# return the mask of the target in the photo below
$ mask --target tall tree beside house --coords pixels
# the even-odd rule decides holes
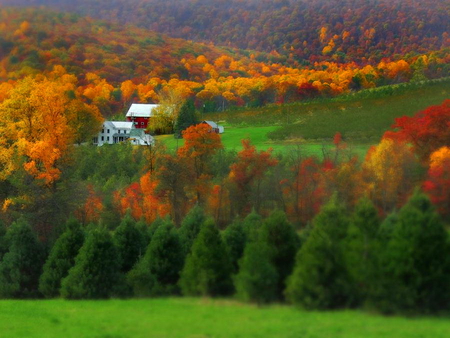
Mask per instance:
[[[53,246],[44,267],[39,283],[39,291],[46,297],[57,297],[59,294],[62,280],[66,277],[70,269],[75,263],[75,258],[78,254],[79,250],[83,244],[84,240],[84,233],[78,221],[72,219],[67,222],[66,229]]]
[[[228,295],[232,292],[233,288],[231,276],[232,268],[227,252],[226,248],[219,231],[212,220],[204,222],[198,235],[193,245],[191,253],[187,258],[184,265],[179,282],[183,295],[190,296],[223,296]]]
[[[8,252],[4,255],[0,265],[0,298],[25,298],[38,296],[38,289],[39,279],[45,259],[44,250],[36,235],[32,230],[30,226],[25,220],[21,219],[12,224],[8,230],[6,235],[6,239],[9,244]]]
[[[99,299],[111,297],[116,291],[117,286],[122,282],[122,276],[120,272],[120,257],[109,232],[103,228],[94,228],[89,233],[75,260],[75,265],[69,270],[69,274],[62,282],[61,294],[63,298],[72,299]]]
[[[182,132],[189,127],[198,123],[195,111],[194,103],[192,99],[187,99],[181,107],[176,122],[175,121],[174,134],[175,138],[182,138]]]

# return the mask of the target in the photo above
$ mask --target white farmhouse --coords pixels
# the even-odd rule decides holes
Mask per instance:
[[[145,133],[143,129],[136,129],[133,122],[115,121],[105,121],[100,132],[97,137],[94,137],[93,144],[100,146],[104,144],[115,144],[127,141],[135,145],[149,145],[154,143],[154,138],[150,135]]]

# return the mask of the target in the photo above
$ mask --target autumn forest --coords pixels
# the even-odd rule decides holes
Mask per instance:
[[[0,0],[0,298],[51,298],[82,299],[184,296],[230,297],[255,304],[286,303],[308,310],[355,308],[386,314],[416,315],[446,313],[450,310],[450,9],[446,1],[432,0],[297,0],[213,0],[128,0],[106,1]],[[403,100],[406,95],[436,88],[440,96],[429,105],[406,112],[400,109],[389,111],[390,128],[376,132],[383,136],[374,140],[373,130],[352,139],[332,120],[322,120],[326,136],[307,139],[297,128],[308,128],[308,120],[295,116],[297,110],[309,116],[318,115],[308,104],[325,111],[330,103],[350,102],[338,107],[344,116],[364,107],[363,100]],[[125,143],[98,147],[91,144],[105,120],[121,121],[132,103],[159,104],[146,132],[156,137],[156,143],[140,147]],[[249,130],[260,124],[268,127],[282,145],[274,151],[268,142],[262,146]],[[238,147],[227,147],[224,142],[228,128],[243,132]],[[224,135],[213,132],[202,120],[213,120],[225,125]]]

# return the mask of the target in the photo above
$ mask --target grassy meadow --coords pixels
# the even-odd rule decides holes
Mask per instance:
[[[227,149],[241,150],[241,139],[249,138],[258,149],[273,148],[275,152],[285,150],[300,143],[306,154],[321,156],[323,147],[332,147],[332,139],[336,132],[341,132],[351,151],[363,157],[370,146],[377,143],[382,135],[394,122],[394,118],[406,115],[412,115],[428,106],[440,104],[450,97],[450,79],[444,79],[440,81],[430,81],[423,85],[409,84],[383,87],[329,99],[321,99],[310,102],[281,105],[271,105],[260,108],[250,108],[203,115],[204,119],[216,121],[225,126],[225,132],[222,136],[222,142]],[[158,136],[157,139],[165,143],[169,149],[176,149],[177,142],[172,135]],[[183,140],[178,140],[178,146],[182,145]]]
[[[314,312],[305,312],[289,306],[274,305],[261,308],[228,300],[194,299],[190,298],[170,298],[165,299],[91,301],[42,300],[38,301],[0,301],[0,337],[17,338],[81,338],[134,338],[165,337],[170,338],[187,337],[192,338],[221,337],[225,338],[240,337],[250,338],[262,337],[323,338],[327,337],[366,338],[447,338],[450,331],[450,318],[416,318],[384,317],[356,311]]]

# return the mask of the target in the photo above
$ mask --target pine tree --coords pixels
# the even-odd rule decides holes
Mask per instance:
[[[223,233],[223,239],[228,252],[233,269],[233,274],[237,273],[238,269],[238,260],[242,257],[247,240],[242,221],[237,220],[227,227]]]
[[[42,276],[41,274],[39,285],[39,291],[46,297],[55,297],[59,295],[62,279],[66,277],[70,268],[74,266],[76,257],[84,241],[84,233],[78,221],[72,219],[67,222],[66,229],[53,246],[49,256],[44,266]]]
[[[308,309],[329,309],[342,307],[347,305],[350,291],[348,274],[343,256],[342,243],[347,231],[349,221],[342,206],[338,204],[335,195],[322,209],[314,220],[314,226],[308,238],[297,254],[294,270],[288,281],[288,285],[285,293],[288,300],[293,303]]]
[[[136,296],[157,296],[174,294],[178,293],[178,288],[177,284],[184,261],[184,256],[180,240],[177,231],[171,222],[166,220],[164,224],[160,225],[154,235],[151,242],[144,255],[133,269],[128,275],[128,282],[132,287]]]
[[[270,248],[264,242],[258,241],[256,242],[250,242],[246,245],[243,257],[239,262],[239,271],[234,280],[235,287],[238,299],[248,302],[255,302],[259,304],[271,302],[278,298],[278,281],[279,279],[277,271],[272,262],[272,253]]]
[[[189,127],[198,123],[195,113],[195,108],[193,100],[189,98],[182,106],[178,115],[176,122],[175,121],[174,134],[175,138],[182,138],[182,132]]]
[[[397,222],[392,232],[392,237],[381,256],[381,269],[378,294],[373,295],[372,302],[377,308],[386,313],[397,312],[409,313],[413,312],[432,313],[442,310],[449,309],[450,299],[450,251],[448,234],[428,197],[422,193],[416,192],[399,212]]]
[[[95,299],[108,298],[114,294],[115,289],[121,281],[120,267],[121,269],[120,257],[110,234],[106,229],[100,228],[91,231],[88,235],[75,260],[75,265],[69,270],[69,274],[62,282],[61,294],[64,298],[73,299]]]
[[[252,210],[252,212],[246,216],[243,222],[243,227],[247,237],[250,240],[256,240],[258,235],[258,232],[261,227],[263,223],[263,219],[261,215],[260,215],[254,210]]]
[[[36,297],[38,294],[39,277],[45,260],[45,256],[43,248],[36,235],[27,222],[21,219],[11,225],[6,234],[6,240],[9,245],[8,251],[4,256],[0,264],[0,298],[17,298]]]
[[[183,294],[189,296],[214,296],[227,295],[231,293],[233,288],[232,284],[231,275],[232,267],[224,244],[219,231],[212,220],[208,220],[203,225],[192,247],[192,251],[187,258],[179,282]]]
[[[352,216],[345,241],[345,247],[344,251],[346,264],[352,283],[352,300],[355,305],[359,305],[363,303],[366,298],[374,278],[377,267],[377,254],[379,249],[378,238],[380,223],[377,210],[371,201],[367,198],[363,198],[358,203]]]
[[[0,263],[4,255],[8,250],[8,244],[6,238],[6,227],[5,227],[3,222],[0,219]]]
[[[168,221],[168,218],[164,219],[157,217],[152,223],[149,228],[148,231],[148,243],[149,245],[151,241],[153,236],[157,229],[167,221]]]
[[[202,225],[206,219],[203,210],[200,206],[196,205],[189,212],[182,221],[181,226],[179,230],[179,233],[185,255],[188,255],[194,242],[200,231]]]
[[[135,264],[144,253],[148,243],[147,243],[144,235],[137,227],[136,223],[128,212],[122,220],[119,226],[114,232],[114,242],[121,258],[121,270],[124,274],[130,271]]]
[[[272,262],[277,270],[279,279],[278,284],[278,295],[280,299],[286,286],[286,279],[292,272],[295,261],[295,257],[300,245],[299,238],[294,228],[288,221],[284,212],[280,211],[275,211],[265,220],[260,230],[260,240],[267,244],[272,252]]]

